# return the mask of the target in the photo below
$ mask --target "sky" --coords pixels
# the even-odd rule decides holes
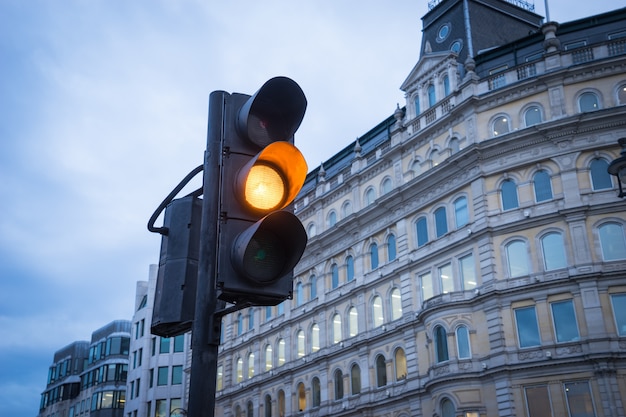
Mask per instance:
[[[262,1],[155,0],[0,0],[0,405],[0,417],[35,417],[54,352],[78,340],[90,340],[92,332],[114,320],[132,318],[136,281],[147,280],[149,264],[158,263],[160,236],[147,232],[146,222],[158,205],[188,172],[202,163],[205,148],[209,93],[218,90],[252,94],[269,78],[284,74],[299,83],[308,99],[307,113],[296,135],[296,143],[312,170],[393,113],[397,104],[404,105],[404,93],[398,89],[419,58],[421,18],[427,11],[427,0]],[[626,6],[625,0],[582,1],[549,0],[550,20],[564,22]],[[535,1],[535,12],[545,17],[544,0]]]

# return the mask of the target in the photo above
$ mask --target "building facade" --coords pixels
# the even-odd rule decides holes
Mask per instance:
[[[421,56],[401,87],[406,96],[406,105],[310,173],[295,206],[310,238],[307,249],[295,272],[293,299],[274,307],[250,308],[224,317],[217,378],[216,415],[242,417],[293,416],[466,416],[625,416],[626,372],[626,201],[617,197],[616,184],[606,168],[619,154],[618,139],[626,134],[626,8],[567,23],[543,22],[526,2],[495,0],[434,0],[425,18]]]
[[[47,385],[45,390],[42,394],[39,413],[39,417],[77,417],[81,416],[102,417],[122,417],[125,405],[130,339],[130,322],[126,320],[117,320],[106,325],[92,333],[91,342],[79,341],[73,343],[55,353],[53,363],[49,369]]]

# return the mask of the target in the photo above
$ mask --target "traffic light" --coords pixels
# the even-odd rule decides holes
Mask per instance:
[[[263,305],[275,305],[292,296],[293,269],[303,254],[307,241],[306,231],[294,213],[292,203],[303,185],[307,172],[307,164],[302,154],[294,145],[293,135],[300,125],[307,105],[306,97],[297,83],[287,77],[277,77],[269,80],[252,96],[237,93],[224,95],[219,215],[217,276],[216,281],[220,299],[236,304]]]

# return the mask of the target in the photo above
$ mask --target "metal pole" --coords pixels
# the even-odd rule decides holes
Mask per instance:
[[[221,319],[216,316],[217,302],[217,293],[215,284],[217,252],[220,191],[220,181],[224,107],[226,92],[216,91],[210,94],[207,142],[204,164],[202,216],[195,313],[192,331],[192,357],[189,394],[188,417],[214,417],[215,404],[217,361],[221,323]]]

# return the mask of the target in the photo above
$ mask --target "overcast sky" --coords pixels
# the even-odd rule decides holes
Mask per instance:
[[[301,84],[310,105],[295,140],[312,169],[393,113],[397,103],[404,106],[404,97],[399,88],[419,58],[421,18],[427,11],[427,0],[293,1],[129,0],[0,0],[0,405],[0,417],[35,417],[54,352],[77,340],[89,340],[93,331],[114,320],[132,318],[136,280],[147,280],[149,264],[158,262],[159,236],[146,231],[146,221],[165,196],[191,170],[201,163],[205,147],[209,92],[216,90],[252,94],[272,76],[286,75]],[[626,6],[623,0],[580,2],[550,0],[550,19],[562,22]],[[543,0],[535,2],[536,12],[545,16]]]

